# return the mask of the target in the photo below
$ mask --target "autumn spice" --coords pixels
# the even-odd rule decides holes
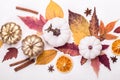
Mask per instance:
[[[30,9],[25,8],[18,6],[16,6],[16,9],[19,10],[28,12],[36,14],[38,14],[38,12]]]

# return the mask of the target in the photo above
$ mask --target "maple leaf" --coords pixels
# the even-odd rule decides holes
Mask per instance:
[[[120,33],[120,26],[118,27],[113,31],[116,33]]]
[[[108,48],[110,46],[108,45],[104,45],[106,44],[102,45],[102,50],[104,50]]]
[[[40,19],[38,19],[34,17],[26,16],[27,17],[18,16],[29,28],[35,30],[39,32],[42,32],[42,29],[45,23],[47,22],[41,14],[39,18]]]
[[[111,70],[109,60],[106,54],[102,54],[104,55],[97,56],[99,57],[99,61],[106,67],[110,70]]]
[[[98,19],[96,13],[96,8],[94,8],[94,12],[90,21],[90,27],[89,25],[90,34],[93,36],[98,37],[99,27]]]
[[[100,66],[100,62],[98,57],[96,58],[91,60],[91,65],[97,76],[99,75]]]
[[[77,45],[81,42],[79,41],[85,37],[90,35],[89,28],[89,24],[87,20],[81,15],[77,13],[75,13],[69,10],[69,22],[70,28],[73,34],[73,37],[76,45],[77,43]]]
[[[84,13],[87,15],[85,16],[91,15],[91,11],[93,11],[91,9],[87,8]]]
[[[80,60],[81,65],[85,64],[87,61],[87,59],[82,56],[81,61]]]
[[[1,61],[4,62],[6,60],[8,60],[14,58],[12,57],[17,58],[18,51],[19,50],[14,47],[10,47],[12,48],[8,48],[8,51],[4,57],[5,58]]]
[[[79,52],[78,46],[76,44],[72,43],[66,43],[65,45],[58,47],[54,47],[60,51],[66,53],[64,54],[69,54],[71,56],[76,56],[80,55]]]

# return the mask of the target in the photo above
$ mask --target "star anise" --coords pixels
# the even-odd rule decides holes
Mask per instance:
[[[51,64],[48,68],[49,73],[50,72],[53,72],[54,70],[54,66],[52,65]]]
[[[85,16],[91,15],[91,11],[93,11],[91,9],[87,8],[84,13],[87,15]]]
[[[118,60],[116,56],[112,56],[114,57],[110,57],[113,63],[116,62],[118,61],[116,60]]]

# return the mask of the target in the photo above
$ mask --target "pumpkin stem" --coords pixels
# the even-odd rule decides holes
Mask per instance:
[[[52,25],[51,23],[48,29],[46,29],[47,32],[51,32],[49,31],[53,32],[53,35],[58,36],[61,34],[60,31],[61,30],[57,28],[53,29],[52,30]]]

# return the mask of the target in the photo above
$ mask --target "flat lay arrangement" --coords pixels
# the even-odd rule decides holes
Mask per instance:
[[[119,75],[120,71],[119,65],[120,65],[119,61],[120,57],[120,40],[119,36],[120,32],[120,24],[119,17],[120,19],[119,13],[113,13],[117,16],[109,16],[107,19],[104,10],[101,5],[105,1],[94,1],[86,0],[88,1],[76,0],[80,3],[74,3],[74,0],[70,1],[66,1],[60,0],[61,1],[53,0],[47,0],[43,1],[39,0],[35,1],[16,1],[12,0],[7,2],[9,10],[14,10],[8,14],[7,19],[5,16],[5,12],[1,13],[0,32],[0,51],[1,49],[0,58],[1,62],[0,64],[0,68],[1,73],[0,78],[6,80],[12,79],[13,80],[20,78],[20,80],[31,80],[35,79],[36,80],[40,79],[49,80],[81,80],[79,79],[86,80],[103,80],[107,79],[112,80],[118,80],[120,79]],[[104,6],[107,10],[110,5]],[[1,5],[2,8],[5,8],[4,5]],[[78,4],[78,9],[75,5]],[[85,3],[87,5],[81,5]],[[2,2],[5,3],[7,0]],[[72,3],[74,6],[72,8]],[[112,11],[114,11],[115,6]],[[112,1],[109,3],[112,4]],[[109,2],[108,0],[105,2]],[[117,0],[116,4],[118,3]],[[7,9],[4,10],[7,11]]]

